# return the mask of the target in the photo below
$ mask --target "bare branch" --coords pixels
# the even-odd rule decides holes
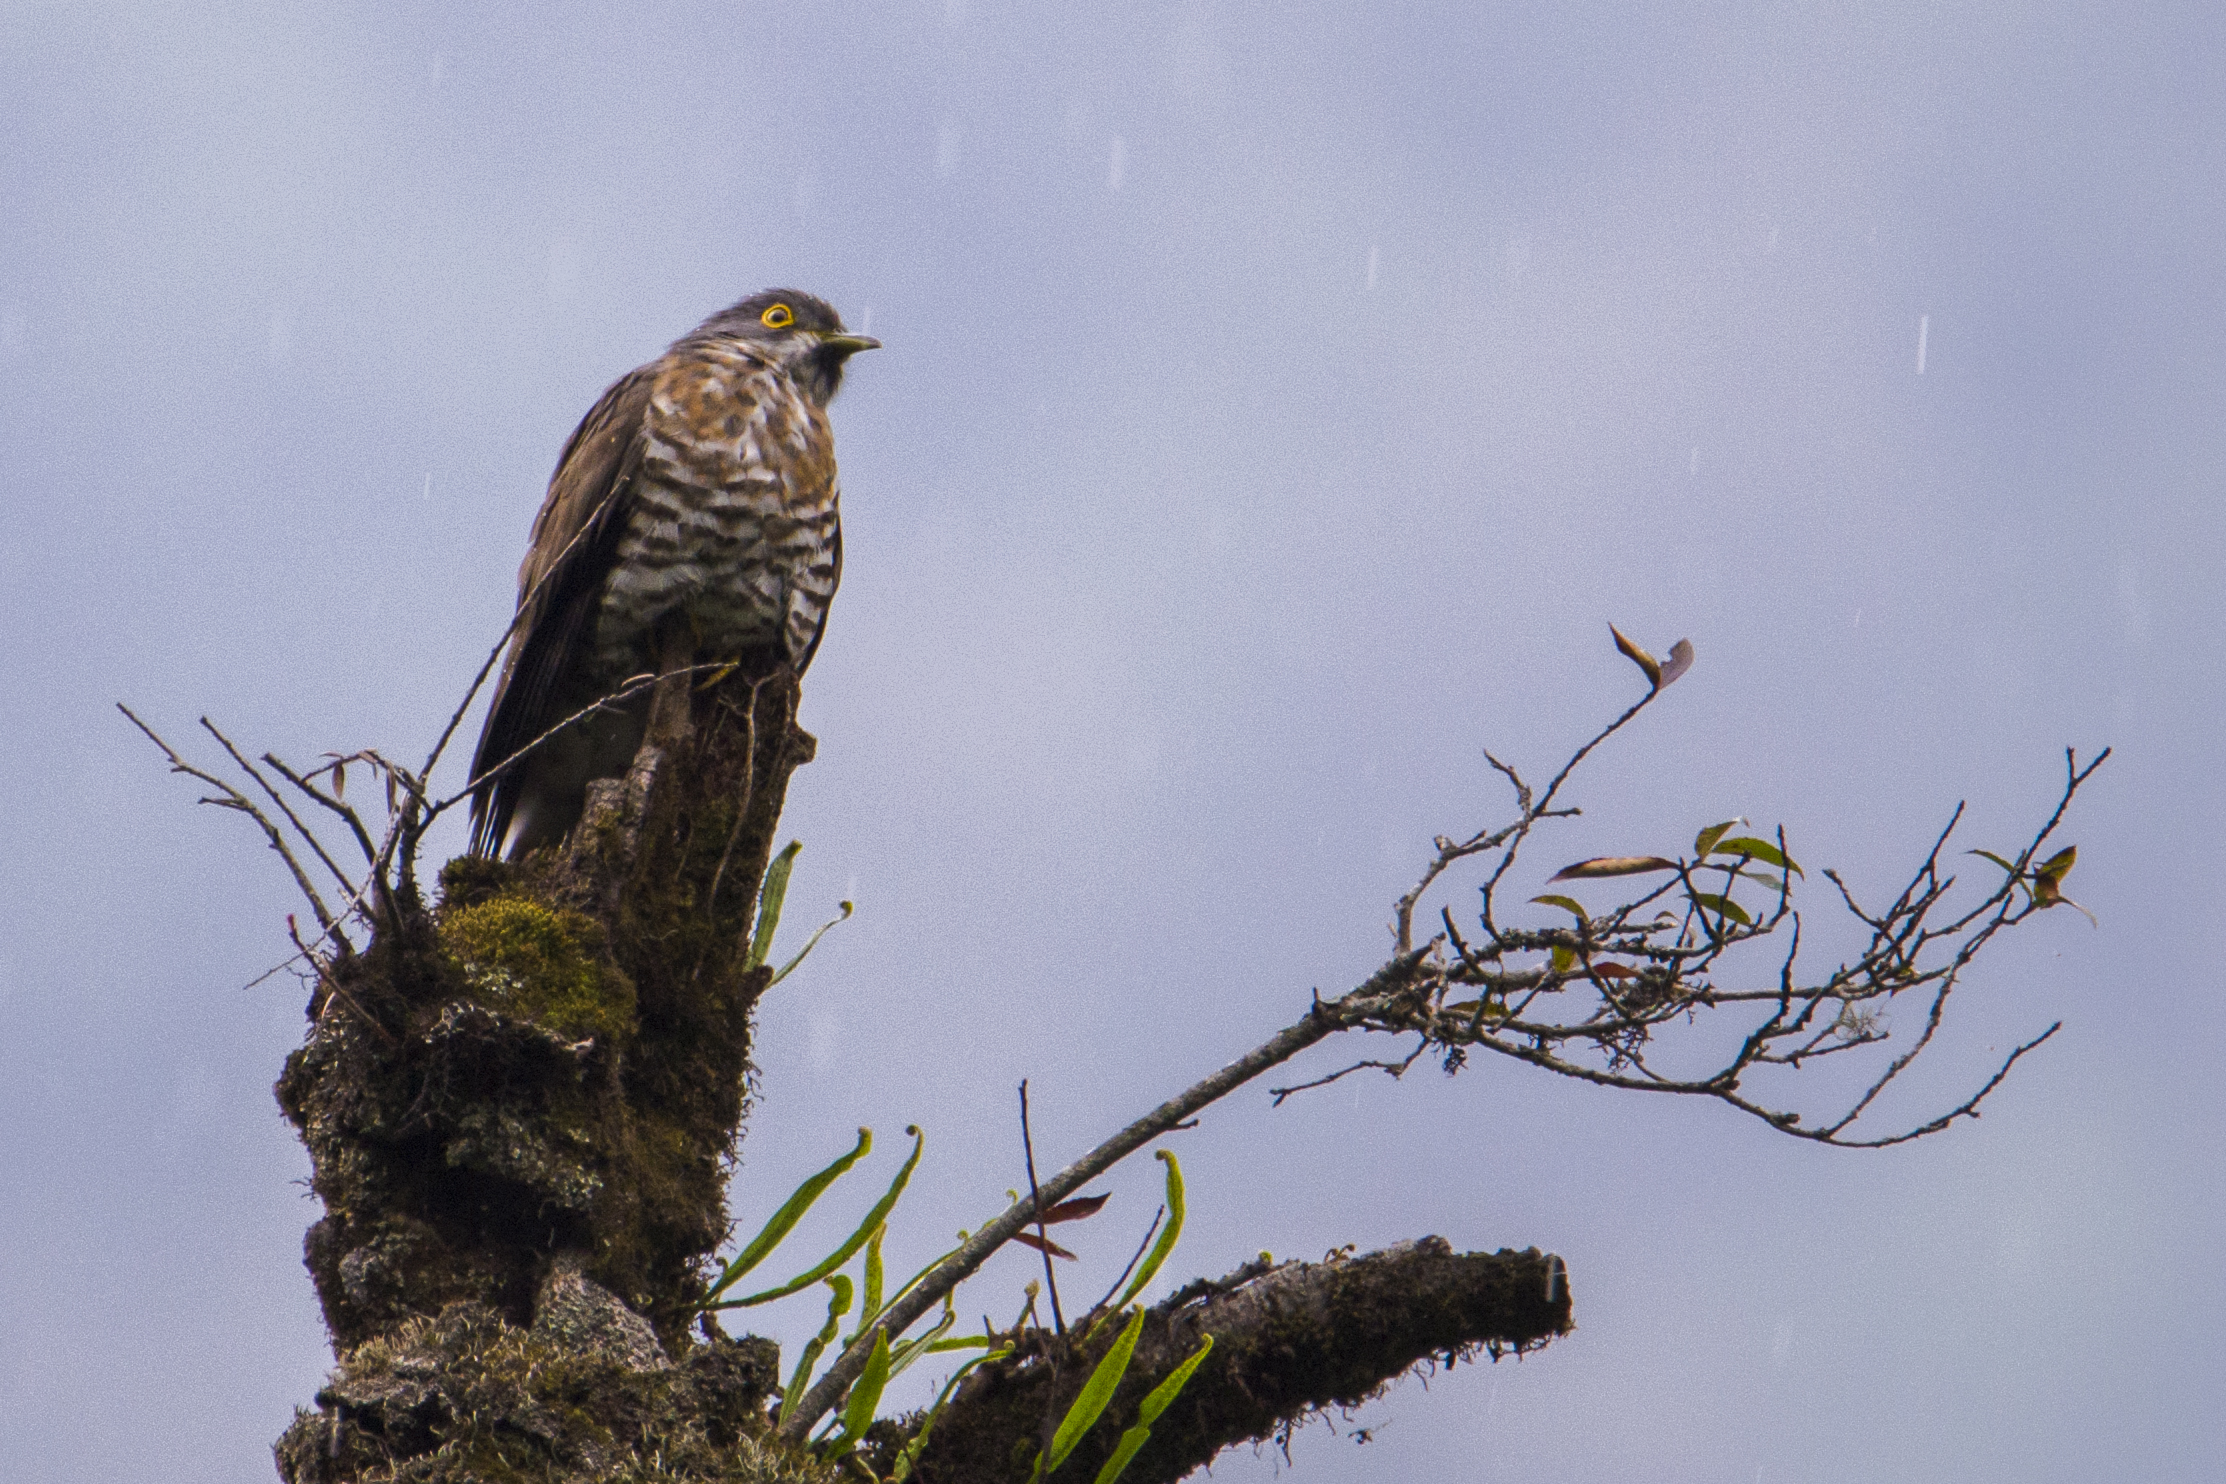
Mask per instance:
[[[338,925],[301,864],[287,844],[284,833],[254,802],[233,786],[212,774],[189,763],[165,740],[125,705],[117,703],[119,710],[167,756],[174,771],[194,778],[219,791],[219,797],[207,798],[202,801],[246,814],[263,831],[270,846],[282,858],[311,907],[321,927],[336,937]]]
[[[1253,1050],[1160,1105],[1042,1183],[1036,1197],[1017,1201],[942,1261],[909,1292],[890,1305],[870,1328],[864,1329],[804,1397],[780,1429],[781,1436],[798,1445],[807,1439],[814,1424],[836,1404],[864,1367],[878,1333],[899,1336],[1032,1220],[1037,1204],[1052,1206],[1109,1168],[1257,1076],[1338,1031],[1363,1022],[1368,1015],[1386,1013],[1392,1005],[1426,993],[1429,977],[1419,953],[1394,958],[1361,986],[1335,1002],[1315,1001],[1305,1016]]]

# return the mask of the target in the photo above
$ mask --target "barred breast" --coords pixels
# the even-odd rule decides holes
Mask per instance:
[[[605,686],[657,668],[650,647],[660,623],[677,611],[691,624],[699,663],[721,663],[760,653],[804,669],[816,649],[840,575],[839,490],[829,423],[770,351],[728,342],[691,348],[662,367],[651,390],[634,497],[596,617],[592,667]]]

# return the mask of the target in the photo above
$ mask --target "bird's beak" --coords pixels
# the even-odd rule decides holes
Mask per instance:
[[[820,342],[823,348],[833,351],[842,356],[847,356],[861,351],[881,348],[882,342],[872,337],[845,333],[820,335]]]

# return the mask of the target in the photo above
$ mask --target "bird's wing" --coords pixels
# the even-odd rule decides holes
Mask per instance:
[[[481,779],[560,721],[565,679],[583,661],[582,648],[590,641],[597,603],[631,504],[633,478],[641,460],[644,428],[655,372],[653,365],[631,373],[609,387],[568,440],[533,528],[530,546],[519,573],[519,609],[510,647],[473,760],[473,779]],[[473,849],[483,855],[499,851],[518,797],[519,769],[481,782],[473,794]]]

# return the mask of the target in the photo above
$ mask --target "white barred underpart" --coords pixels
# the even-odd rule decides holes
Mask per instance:
[[[646,418],[644,459],[635,483],[634,502],[598,615],[592,667],[603,685],[655,666],[643,646],[657,622],[678,607],[694,624],[699,658],[712,662],[781,640],[789,662],[800,663],[814,647],[838,581],[839,496],[829,422],[769,350],[737,341],[696,348],[659,374]]]

